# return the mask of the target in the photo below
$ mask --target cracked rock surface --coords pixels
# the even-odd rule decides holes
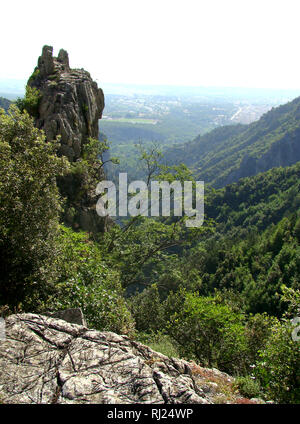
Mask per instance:
[[[48,140],[55,139],[59,134],[61,146],[60,149],[60,154],[67,156],[71,162],[81,157],[82,153],[82,144],[87,143],[89,136],[98,139],[99,126],[97,121],[101,118],[104,107],[104,95],[102,89],[97,87],[97,83],[93,81],[89,73],[83,69],[71,69],[69,65],[69,60],[68,53],[61,48],[58,57],[53,57],[53,46],[44,46],[42,53],[38,60],[38,65],[29,80],[27,84],[40,90],[41,98],[39,104],[38,116],[36,119],[35,124],[38,128],[43,129]]]
[[[0,402],[7,403],[98,403],[104,404],[133,403],[152,403],[156,404],[171,403],[177,404],[186,403],[212,403],[207,395],[195,381],[189,363],[185,361],[167,357],[150,349],[150,348],[128,338],[114,333],[91,330],[83,326],[69,323],[62,320],[34,314],[19,314],[6,317],[6,339],[0,342]]]

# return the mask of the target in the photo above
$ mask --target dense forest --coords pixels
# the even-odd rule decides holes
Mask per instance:
[[[300,403],[300,359],[299,342],[294,338],[295,328],[291,320],[299,315],[300,251],[300,202],[299,187],[300,165],[299,158],[300,99],[273,110],[249,126],[239,125],[218,128],[188,144],[165,153],[164,162],[159,161],[155,150],[143,149],[140,162],[145,162],[149,178],[171,181],[202,178],[212,184],[206,189],[204,225],[200,228],[186,228],[185,217],[150,218],[141,216],[129,218],[121,225],[111,223],[107,231],[95,234],[72,229],[63,220],[65,203],[57,186],[57,178],[74,175],[88,186],[95,183],[90,173],[102,166],[105,143],[91,140],[84,157],[73,163],[57,155],[58,141],[45,141],[45,134],[36,128],[29,112],[35,109],[38,98],[28,91],[27,97],[11,107],[8,113],[2,109],[0,113],[0,307],[3,313],[26,311],[42,313],[47,310],[81,307],[90,327],[126,334],[169,356],[179,356],[235,375],[239,391],[249,398],[259,397],[281,403]]]
[[[284,105],[277,107],[266,113],[257,121],[249,125],[227,126],[219,128],[210,133],[197,137],[194,141],[165,150],[165,154],[172,163],[180,163],[184,157],[185,162],[189,167],[193,168],[198,179],[201,179],[215,187],[219,188],[236,181],[243,177],[251,176],[278,166],[289,166],[300,160],[299,137],[300,97]]]

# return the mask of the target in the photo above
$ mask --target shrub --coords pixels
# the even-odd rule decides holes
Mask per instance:
[[[162,328],[163,324],[163,311],[161,303],[158,289],[156,284],[154,284],[140,293],[130,298],[130,309],[135,320],[137,330],[140,331],[150,332],[152,330],[158,330]]]
[[[35,118],[38,117],[39,111],[39,105],[41,97],[41,95],[38,89],[34,87],[30,87],[28,84],[26,87],[25,97],[21,99],[22,98],[18,98],[16,102],[17,107],[18,107],[21,112],[27,111],[31,116]]]
[[[200,297],[198,294],[186,292],[180,308],[170,316],[168,327],[168,332],[176,341],[179,345],[181,354],[190,359],[196,359],[205,366],[216,367],[226,372],[230,373],[245,372],[245,362],[247,347],[243,315],[232,311],[228,305],[216,304],[216,299],[209,297]],[[182,291],[177,295],[182,299]]]
[[[273,326],[271,335],[266,344],[265,348],[260,353],[260,357],[254,372],[264,390],[271,399],[283,403],[300,403],[300,350],[299,341],[292,340],[292,332],[294,328],[289,321],[282,321]]]
[[[241,395],[247,398],[257,398],[261,396],[261,390],[259,382],[258,382],[250,376],[246,376],[244,377],[240,377],[236,378],[235,382],[235,386],[239,391]]]
[[[89,239],[87,234],[83,232],[76,233],[70,229],[63,227],[60,239],[61,250],[60,267],[60,275],[55,294],[47,300],[43,307],[46,309],[60,309],[80,307],[85,315],[88,325],[99,330],[116,332],[124,334],[132,334],[134,329],[134,322],[128,309],[124,296],[124,292],[121,286],[119,278],[119,274],[111,269],[103,262],[99,248],[96,244]]]

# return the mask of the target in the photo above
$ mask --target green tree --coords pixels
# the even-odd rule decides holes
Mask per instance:
[[[80,307],[83,312],[89,327],[107,331],[112,331],[124,334],[132,334],[134,330],[134,323],[124,297],[124,291],[121,287],[119,273],[107,266],[104,262],[98,245],[89,239],[88,234],[83,232],[75,232],[68,228],[62,227],[60,235],[58,239],[61,251],[61,256],[58,269],[59,275],[55,290],[52,296],[49,297],[44,304],[44,309],[58,310],[62,309]]]
[[[195,293],[181,291],[177,294],[170,296],[166,303],[177,304],[178,309],[171,314],[168,325],[168,332],[180,346],[180,350],[183,356],[190,358],[195,358],[201,362],[204,366],[217,367],[224,371],[231,373],[245,372],[247,366],[246,362],[247,342],[245,334],[244,315],[233,311],[228,305],[218,303],[217,300],[211,297],[202,297]],[[169,305],[167,309],[172,310]]]
[[[161,329],[163,325],[163,307],[161,303],[158,289],[156,284],[152,284],[140,293],[134,296],[130,300],[130,307],[131,311],[136,323],[136,329],[139,331],[146,331],[148,332],[152,330],[156,331]]]
[[[35,128],[32,119],[26,112],[22,113],[14,105],[6,115],[2,109],[0,113],[0,261],[1,265],[0,274],[0,303],[10,305],[14,307],[22,303],[22,307],[26,310],[36,306],[37,298],[44,298],[52,288],[57,276],[57,262],[59,255],[59,249],[56,242],[59,231],[59,217],[61,210],[61,201],[56,184],[56,176],[65,172],[68,168],[66,159],[56,157],[57,144],[54,140],[46,143],[44,133]]]

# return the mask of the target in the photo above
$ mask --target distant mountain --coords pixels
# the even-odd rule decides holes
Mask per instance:
[[[292,165],[300,160],[300,96],[291,102],[273,109],[264,115],[257,121],[249,125],[242,125],[221,127],[207,134],[198,137],[191,142],[170,148],[165,150],[166,161],[171,164],[183,162],[194,169],[197,179],[203,180],[212,186],[218,188],[239,180],[240,178],[255,175],[275,167]]]
[[[188,166],[197,169],[204,164],[206,155],[215,150],[221,145],[233,137],[243,133],[247,126],[240,124],[235,125],[228,125],[219,127],[203,135],[197,136],[193,141],[182,144],[178,144],[168,148],[164,151],[165,159],[169,165],[177,164],[183,161]]]
[[[5,98],[1,97],[0,98],[0,108],[2,108],[7,111],[11,103],[11,101]]]

